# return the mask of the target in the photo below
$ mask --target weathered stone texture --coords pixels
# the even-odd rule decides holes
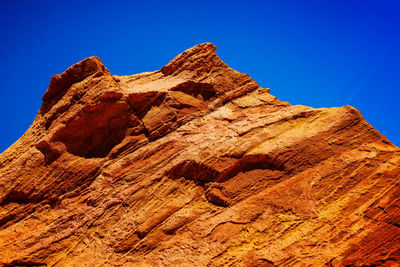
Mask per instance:
[[[33,124],[21,138],[0,156],[0,264],[7,266],[239,266],[340,266],[344,265],[391,266],[400,261],[400,150],[366,122],[360,113],[350,106],[316,109],[280,101],[246,75],[233,70],[217,57],[214,44],[206,43],[195,46],[179,55],[159,71],[123,76],[112,75],[96,56],[86,59],[52,78],[41,108]]]

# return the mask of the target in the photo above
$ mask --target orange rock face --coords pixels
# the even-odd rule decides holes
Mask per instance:
[[[378,266],[392,266],[400,262],[400,150],[367,123],[356,109],[349,107],[316,109],[304,106],[294,106],[278,100],[248,76],[231,69],[219,59],[212,44],[205,42],[180,54],[159,71],[119,77],[111,74],[97,57],[92,57],[72,66],[63,73],[52,77],[49,87],[43,97],[43,104],[33,124],[21,138],[0,156],[0,263],[4,266],[301,266]]]

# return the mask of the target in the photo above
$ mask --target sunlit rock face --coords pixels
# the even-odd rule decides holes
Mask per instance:
[[[62,74],[53,76],[43,98],[43,103],[32,125],[22,137],[0,156],[0,265],[9,266],[287,266],[393,265],[400,260],[400,150],[366,122],[358,111],[350,106],[318,109],[299,105],[293,106],[272,96],[268,88],[262,88],[247,75],[229,68],[216,54],[216,46],[205,42],[183,52],[158,71],[125,76],[112,75],[97,57],[88,58],[70,67]]]

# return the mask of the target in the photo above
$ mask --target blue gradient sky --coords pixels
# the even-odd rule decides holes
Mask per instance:
[[[0,134],[0,151],[5,150],[23,134],[32,122],[41,104],[41,98],[53,74],[62,72],[71,65],[87,57],[98,55],[113,74],[124,75],[159,69],[180,52],[196,44],[209,41],[218,46],[217,54],[232,68],[248,74],[262,86],[271,88],[271,93],[280,99],[295,104],[302,104],[314,107],[327,107],[351,105],[359,109],[366,119],[396,145],[400,145],[399,71],[400,53],[400,0],[355,1],[326,0],[288,1],[108,1],[0,1],[0,81],[0,122],[2,126]]]

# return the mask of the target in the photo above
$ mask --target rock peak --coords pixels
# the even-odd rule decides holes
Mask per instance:
[[[193,54],[203,52],[215,52],[217,48],[213,43],[209,42],[205,42],[205,43],[198,44],[186,50],[185,52],[192,52]]]
[[[53,76],[41,109],[28,131],[13,145],[0,155],[0,266],[81,266],[83,261],[87,266],[194,266],[304,266],[393,266],[400,261],[400,186],[400,150],[367,123],[358,111],[350,107],[316,109],[280,101],[246,75],[230,68],[218,58],[214,44],[205,43],[186,50],[159,71],[123,76],[111,75],[97,57],[90,57],[70,67],[62,74]]]
[[[196,71],[200,75],[204,73],[208,73],[215,70],[219,68],[227,68],[228,66],[217,56],[216,51],[217,47],[213,44],[209,42],[206,42],[195,46],[186,50],[177,56],[161,69],[162,73],[166,75],[177,75],[180,73],[187,71]]]
[[[81,81],[93,74],[98,72],[103,73],[108,71],[100,59],[96,56],[92,56],[81,61],[71,66],[62,73],[58,74],[52,76],[49,86],[47,90],[44,94],[42,98],[43,101],[47,101],[58,95],[63,93],[73,84]]]

